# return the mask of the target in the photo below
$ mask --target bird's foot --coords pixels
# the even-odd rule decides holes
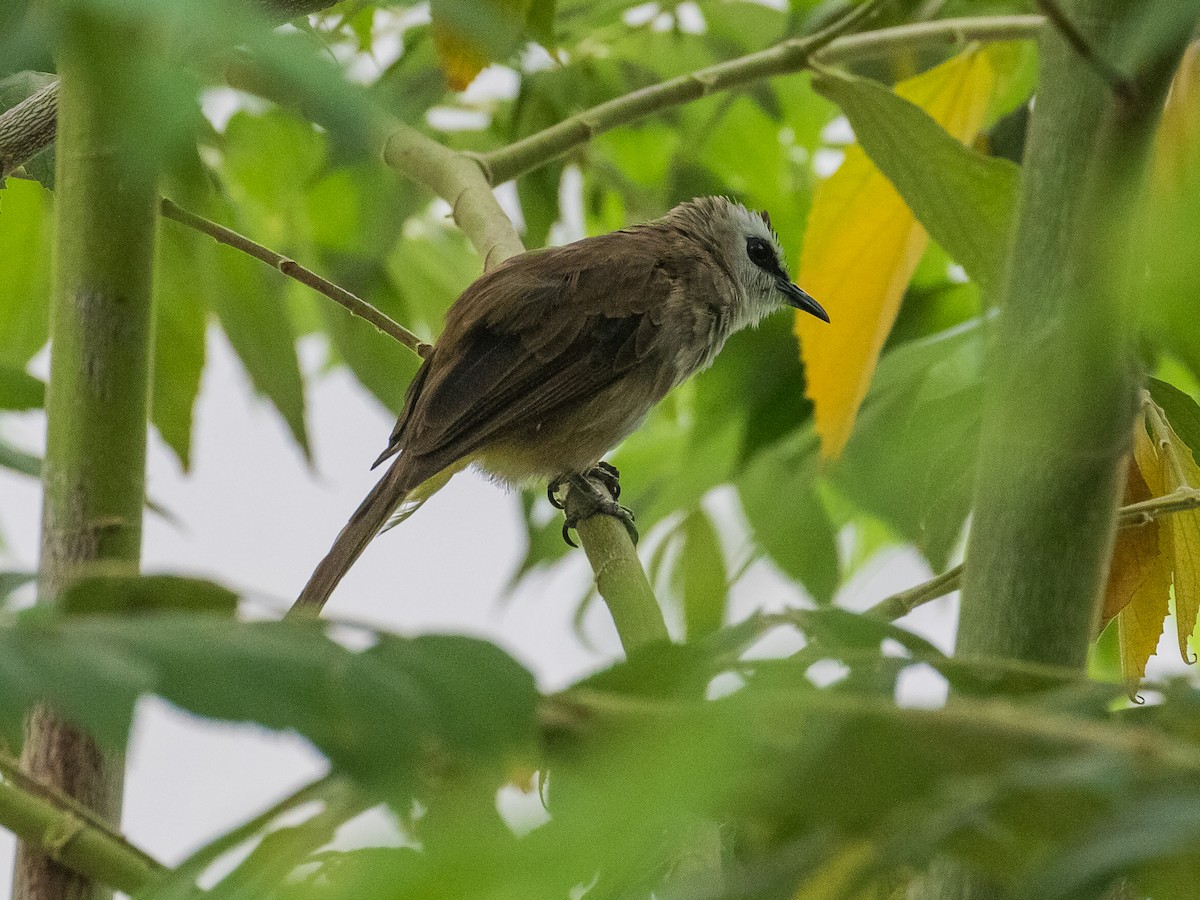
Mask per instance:
[[[614,501],[619,499],[621,491],[619,470],[611,464],[605,461],[600,461],[595,467],[583,473],[584,477],[600,481],[612,496]],[[547,498],[553,507],[561,510],[565,509],[565,503],[560,494],[564,486],[571,480],[572,476],[564,475],[550,481],[547,488]]]
[[[578,547],[569,534],[581,521],[598,514],[611,516],[622,523],[634,545],[638,544],[639,536],[632,511],[616,502],[620,492],[617,469],[606,463],[601,463],[598,467],[585,474],[568,476],[551,485],[552,503],[566,511],[562,533],[564,541],[570,546]],[[568,488],[568,495],[565,502],[556,502],[557,491],[565,481]]]

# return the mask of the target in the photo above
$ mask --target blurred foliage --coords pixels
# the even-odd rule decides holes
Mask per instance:
[[[225,589],[183,579],[147,582],[140,616],[83,614],[131,582],[95,579],[74,589],[73,612],[39,609],[0,621],[0,671],[8,688],[0,698],[0,726],[13,734],[33,699],[50,699],[109,743],[123,738],[135,699],[149,692],[199,716],[297,731],[327,755],[341,779],[302,799],[327,798],[324,813],[244,831],[224,850],[255,849],[205,895],[295,898],[565,897],[586,888],[586,896],[791,897],[804,885],[821,884],[820,898],[880,896],[938,853],[950,853],[1021,899],[1089,897],[1122,874],[1156,897],[1190,897],[1195,873],[1187,864],[1200,845],[1200,693],[1181,682],[1157,684],[1165,699],[1151,708],[1111,711],[1125,689],[1059,670],[954,661],[900,628],[839,609],[754,617],[684,645],[653,647],[560,693],[538,696],[530,675],[497,648],[470,638],[433,635],[410,639],[363,631],[349,650],[316,623],[237,623],[221,612]],[[379,803],[391,811],[382,844],[352,848],[327,842],[342,822]],[[946,680],[957,699],[942,709],[908,708],[894,702],[904,677],[919,670]],[[803,648],[779,659],[746,653],[764,635],[781,629],[804,637]],[[191,897],[198,868],[188,863],[138,896]],[[498,796],[520,794],[533,771],[545,808],[529,793],[522,814],[497,801]],[[218,600],[210,612],[179,612],[172,605],[206,603],[206,592]],[[722,822],[716,843],[697,843],[711,822]],[[701,862],[722,866],[717,882],[697,874]],[[698,861],[692,855],[706,845],[718,858]]]
[[[152,693],[198,715],[304,734],[358,799],[303,822],[243,836],[256,849],[210,894],[306,900],[329,897],[887,897],[936,854],[951,853],[1021,898],[1082,897],[1125,875],[1155,898],[1192,896],[1200,841],[1200,695],[1182,683],[1156,684],[1162,703],[1124,710],[1125,684],[952,662],[908,632],[837,608],[838,592],[884,546],[911,545],[938,571],[952,563],[971,507],[993,287],[998,281],[1036,62],[1029,45],[967,50],[926,47],[854,62],[845,73],[792,74],[700,100],[606,133],[516,180],[515,195],[528,247],[622,227],[694,196],[719,192],[769,212],[797,273],[801,250],[832,217],[814,196],[843,158],[871,172],[901,214],[912,251],[886,284],[895,323],[866,315],[841,287],[819,298],[873,341],[838,459],[822,458],[808,382],[788,316],[731,338],[715,366],[675,391],[614,454],[660,598],[676,606],[689,643],[652,649],[557,695],[539,696],[530,673],[492,644],[459,636],[402,638],[359,631],[346,645],[317,624],[235,622],[228,590],[188,579],[82,582],[60,605],[0,621],[0,727],[14,742],[29,703],[47,698],[115,746],[126,736],[136,698]],[[794,0],[783,9],[744,0],[642,5],[625,0],[438,0],[434,3],[75,0],[57,4],[0,4],[0,110],[47,84],[55,42],[78,33],[79,16],[107,16],[156,35],[162,56],[132,59],[149,87],[128,127],[163,172],[163,192],[184,207],[242,232],[355,292],[429,341],[436,339],[444,312],[481,266],[438,202],[381,163],[380,128],[396,118],[455,149],[487,153],[615,97],[819,28],[846,10],[842,0]],[[376,330],[258,262],[169,221],[159,238],[152,423],[186,469],[207,345],[220,331],[306,455],[310,436],[296,338],[311,335],[384,406],[396,412],[419,360]],[[1200,448],[1197,236],[1200,232],[1200,127],[1194,50],[1168,105],[1153,195],[1140,215],[1146,263],[1142,349],[1178,460]],[[39,409],[46,389],[28,370],[45,345],[54,199],[51,149],[0,188],[0,467],[36,478],[41,461],[3,441],[4,414]],[[1167,524],[1128,533],[1133,561],[1158,559],[1155,579],[1113,577],[1107,672],[1141,675],[1182,581],[1145,542],[1178,538]],[[732,621],[730,588],[760,557],[821,608]],[[910,90],[983,60],[989,70],[952,138]],[[561,526],[538,489],[521,496],[528,545],[513,582],[564,559]],[[1026,13],[1026,2],[913,1],[892,3],[869,27],[936,17]],[[395,819],[391,846],[345,849],[329,841],[346,817],[382,802]],[[946,682],[956,699],[940,709],[907,708],[903,680],[920,673]],[[496,798],[525,790],[534,770],[549,810],[517,821]],[[833,236],[877,240],[878,195]],[[803,636],[802,650],[765,660],[755,645],[779,629]],[[1170,490],[1159,466],[1140,460],[1131,500]],[[144,896],[192,897],[188,868]],[[1195,586],[1186,582],[1180,642],[1194,623]],[[0,600],[30,579],[25,572],[2,572]],[[848,255],[840,275],[861,284],[866,262]],[[826,374],[845,378],[848,361],[837,358]]]

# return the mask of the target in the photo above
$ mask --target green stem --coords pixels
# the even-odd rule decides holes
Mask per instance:
[[[0,756],[0,823],[26,844],[39,847],[46,855],[62,865],[95,881],[130,893],[142,887],[153,873],[162,870],[161,865],[113,831],[89,810],[56,791],[31,779],[22,773],[14,761]]]
[[[1138,393],[1129,339],[1136,329],[1131,303],[1136,268],[1128,254],[1132,213],[1140,203],[1144,169],[1165,93],[1196,20],[1195,4],[1142,4],[1134,0],[1076,0],[1064,11],[1099,56],[1136,75],[1135,103],[1116,93],[1091,65],[1050,28],[1042,37],[1038,98],[1031,117],[1008,273],[1001,299],[980,448],[973,523],[967,549],[957,653],[963,658],[999,658],[1083,669],[1108,571]],[[949,863],[938,863],[919,897],[943,900],[978,900],[997,896],[998,887]],[[1130,40],[1130,34],[1153,35],[1153,40]]]
[[[609,609],[624,649],[627,655],[648,644],[670,641],[670,637],[663,614],[625,526],[614,517],[600,514],[581,519],[577,526],[577,532],[595,577],[597,590]],[[577,515],[571,490],[567,490],[566,511],[569,518]],[[598,490],[607,490],[599,482],[589,479]]]
[[[898,619],[910,613],[920,606],[951,593],[959,588],[963,568],[961,564],[952,568],[928,581],[888,597],[866,610],[867,614],[890,621]]]
[[[126,64],[129,53],[145,49],[135,28],[115,26],[100,16],[72,8],[64,20],[57,65],[60,75],[56,185],[55,263],[50,316],[51,372],[46,401],[48,423],[39,583],[39,602],[52,602],[69,583],[102,563],[109,572],[137,573],[140,559],[151,354],[152,294],[157,218],[157,157],[136,125],[146,119],[144,88]],[[29,717],[22,762],[29,775],[114,821],[120,816],[121,765],[103,755],[90,737],[42,706]],[[103,894],[95,885],[46,856],[39,847],[22,843],[17,858],[13,900],[91,900]]]
[[[1159,33],[1164,44],[1149,58],[1129,61],[1128,70],[1139,72],[1138,105],[1121,102],[1087,62],[1058,37],[1043,41],[1041,87],[1031,124],[1012,258],[998,329],[981,449],[974,521],[968,547],[959,652],[1076,666],[1084,665],[1097,601],[1104,587],[1138,392],[1131,365],[1130,269],[1125,260],[1131,209],[1137,207],[1144,165],[1165,92],[1194,18],[1174,9],[1158,14],[1170,20]],[[1103,56],[1116,52],[1132,4],[1079,0],[1069,12]]]
[[[1044,20],[1039,16],[1007,16],[999,17],[955,19],[895,27],[851,35],[839,34],[858,19],[848,19],[832,29],[810,36],[786,40],[770,48],[710,66],[627,94],[596,106],[498,150],[477,156],[490,184],[501,183],[549,163],[604,132],[674,107],[718,92],[735,89],[769,77],[793,73],[807,68],[812,60],[828,64],[859,58],[894,53],[935,44],[957,45],[971,40],[990,41],[1032,38]]]

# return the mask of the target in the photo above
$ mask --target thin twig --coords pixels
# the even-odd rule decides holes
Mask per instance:
[[[959,588],[964,565],[960,564],[930,580],[884,599],[866,610],[866,614],[892,621],[906,615],[922,605],[951,593]],[[1200,509],[1200,488],[1181,487],[1170,494],[1122,507],[1118,514],[1118,527],[1123,528],[1142,526],[1167,515]]]
[[[827,64],[934,44],[960,44],[970,40],[991,41],[1033,38],[1046,20],[1040,16],[1008,16],[955,19],[907,25],[850,35],[839,34],[859,20],[846,18],[831,28],[811,36],[789,39],[769,48],[723,62],[614,98],[497,150],[474,156],[491,184],[499,184],[551,162],[602,133],[662,111],[722,91],[739,88],[768,77],[798,72],[815,60]]]
[[[891,621],[901,618],[920,606],[946,595],[958,589],[963,569],[961,563],[930,580],[889,597],[866,610],[866,614]]]
[[[322,277],[292,260],[226,227],[183,209],[165,197],[161,202],[162,215],[210,236],[218,242],[243,252],[261,261],[340,304],[351,313],[369,322],[379,330],[423,357],[427,357],[432,347],[379,310],[354,294]]]

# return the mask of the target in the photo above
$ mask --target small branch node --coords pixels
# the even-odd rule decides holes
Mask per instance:
[[[42,840],[42,849],[53,859],[60,861],[65,850],[75,837],[85,830],[87,824],[79,817],[68,810],[63,810],[59,816],[48,826]]]
[[[495,181],[492,167],[484,155],[474,151],[462,151],[460,156],[476,164],[482,172],[484,178],[490,186],[495,186]]]

